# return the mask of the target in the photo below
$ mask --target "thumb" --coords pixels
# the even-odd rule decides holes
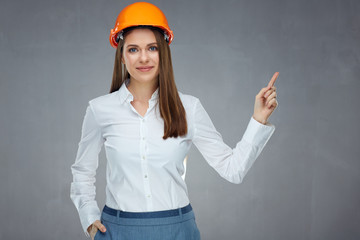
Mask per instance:
[[[94,223],[94,224],[101,232],[105,232],[106,230],[105,226],[98,220],[97,219]]]

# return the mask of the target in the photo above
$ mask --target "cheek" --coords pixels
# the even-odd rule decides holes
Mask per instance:
[[[153,57],[152,56],[154,63],[155,61],[158,66],[159,62],[159,55],[158,54],[154,54]]]
[[[135,60],[135,57],[132,55],[125,54],[124,59],[124,64],[129,65],[129,66],[133,64]]]

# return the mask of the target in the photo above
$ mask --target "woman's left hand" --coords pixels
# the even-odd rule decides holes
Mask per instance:
[[[279,74],[279,72],[275,72],[267,87],[261,89],[259,93],[256,96],[255,101],[253,118],[257,121],[263,124],[266,124],[269,117],[278,105],[278,103],[276,99],[276,88],[274,84]]]

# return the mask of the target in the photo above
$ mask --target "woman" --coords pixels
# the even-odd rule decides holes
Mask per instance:
[[[110,34],[110,43],[116,50],[113,78],[110,93],[90,100],[86,112],[82,128],[82,134],[75,162],[71,167],[73,178],[70,196],[78,210],[84,233],[94,239],[182,239],[200,239],[200,235],[188,197],[187,188],[183,178],[184,170],[183,161],[193,142],[209,164],[224,178],[233,183],[241,183],[252,164],[259,155],[276,128],[266,121],[277,106],[275,81],[279,73],[275,73],[268,86],[262,89],[255,98],[254,113],[242,138],[233,150],[224,143],[198,98],[177,91],[174,79],[169,45],[174,37],[168,25],[165,15],[155,6],[149,3],[140,2],[129,5],[120,12],[115,25]],[[103,144],[106,148],[107,166],[106,203],[101,213],[95,200],[95,177],[98,164],[98,155]]]

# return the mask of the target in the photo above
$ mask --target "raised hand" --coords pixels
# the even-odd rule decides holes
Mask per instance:
[[[253,118],[257,121],[263,124],[267,123],[269,117],[278,105],[278,103],[276,99],[277,94],[276,93],[276,88],[274,85],[277,78],[279,74],[279,72],[275,72],[273,76],[267,86],[267,87],[262,88],[255,98],[254,111]]]

